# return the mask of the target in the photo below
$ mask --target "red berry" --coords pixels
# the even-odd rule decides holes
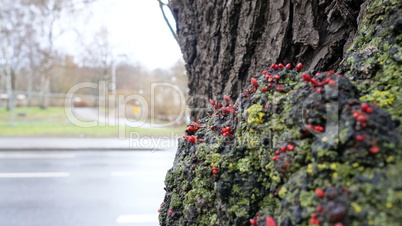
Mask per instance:
[[[318,219],[314,218],[310,218],[310,223],[314,225],[316,225],[320,224],[320,221]]]
[[[315,126],[314,129],[315,131],[319,132],[323,132],[324,131],[324,127],[317,125],[319,126]]]
[[[230,97],[226,95],[224,95],[224,97],[225,101],[230,102]]]
[[[277,70],[279,68],[277,64],[272,64],[271,67],[272,69]]]
[[[169,210],[168,213],[171,214],[173,213],[173,210]]]
[[[212,99],[209,100],[212,105],[215,105],[215,101]]]
[[[289,63],[285,66],[287,69],[291,69],[291,64]]]
[[[196,143],[196,137],[194,136],[189,136],[188,135],[184,136],[185,139],[191,143]]]
[[[319,84],[317,80],[313,79],[310,80],[312,84],[318,86]]]
[[[185,129],[188,131],[189,131],[193,132],[198,130],[200,128],[195,127],[192,125],[189,126]]]
[[[317,218],[317,214],[316,213],[312,213],[311,216],[311,218]]]
[[[353,113],[353,117],[357,118],[360,114],[361,116],[361,112],[356,110],[354,110]]]
[[[250,219],[249,221],[251,225],[257,225],[257,223],[255,219]]]
[[[161,211],[161,209],[158,209],[157,212],[160,213]]]
[[[307,127],[307,129],[311,130],[312,128],[313,130],[313,125],[312,124],[308,124]]]
[[[277,226],[277,224],[274,218],[270,217],[267,217],[266,220],[266,226]]]
[[[356,135],[355,140],[358,141],[364,141],[365,140],[365,136],[360,134],[358,135]]]
[[[375,145],[376,146],[372,146],[369,150],[369,151],[371,154],[375,154],[379,152],[379,147]]]
[[[282,68],[285,67],[281,62],[278,66],[278,68]]]
[[[366,113],[370,114],[374,111],[373,108],[369,107],[368,107],[366,111]]]
[[[217,170],[217,168],[215,167],[210,168],[213,170]]]
[[[270,82],[267,86],[269,87],[267,88],[271,88],[272,86],[272,84]]]
[[[284,147],[280,147],[280,150],[283,152],[287,151],[286,150],[286,148]]]
[[[210,129],[213,130],[216,128],[213,126],[211,126]]]
[[[315,90],[319,93],[322,93],[323,91],[321,87],[320,87]]]
[[[218,171],[217,170],[213,170],[212,172],[214,175],[218,174]]]
[[[303,75],[302,73],[302,78],[307,82],[311,81],[311,76],[308,74],[304,73]]]
[[[338,222],[333,225],[335,226],[344,226],[342,223]]]
[[[303,67],[302,63],[298,63],[296,66],[296,71],[299,72],[301,71]]]
[[[280,151],[276,151],[275,153],[276,155],[280,155]]]
[[[323,208],[322,206],[318,206],[316,210],[318,212],[322,212]]]
[[[275,74],[273,78],[277,80],[281,77],[277,74],[276,76]]]
[[[343,77],[344,76],[340,74],[336,75],[339,77]]]
[[[266,92],[268,90],[266,89],[268,88],[264,87],[260,89],[262,90],[260,91]]]
[[[200,124],[197,122],[193,121],[192,124],[192,125],[196,127],[200,127]],[[200,121],[200,120],[199,119],[199,121]]]
[[[361,114],[359,115],[358,115],[356,119],[358,119],[356,120],[360,122],[364,122],[368,119],[367,118],[365,115]]]
[[[288,144],[286,148],[288,148],[286,149],[291,151],[294,150],[294,145],[292,144]]]
[[[274,156],[273,155],[272,160],[276,160],[280,158],[280,156]]]
[[[317,188],[315,189],[315,193],[319,198],[323,198],[325,194],[323,190],[319,188]]]
[[[366,111],[369,107],[370,106],[366,103],[362,103],[361,106],[361,110],[365,112],[366,112]]]
[[[254,87],[257,88],[258,87],[258,83],[256,79],[255,78],[251,78],[251,82]]]
[[[220,102],[218,105],[219,108],[223,107],[223,106]]]
[[[261,73],[266,74],[267,74],[267,71],[264,71]]]

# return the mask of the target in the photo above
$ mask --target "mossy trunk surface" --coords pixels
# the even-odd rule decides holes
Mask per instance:
[[[166,194],[161,207],[159,218],[161,225],[338,225],[401,225],[402,219],[402,152],[400,122],[402,118],[402,8],[402,2],[395,0],[364,1],[357,16],[355,37],[337,64],[333,62],[337,72],[322,66],[312,67],[311,57],[303,68],[298,67],[266,66],[253,66],[254,73],[236,100],[225,97],[211,102],[211,112],[189,126],[184,137],[180,139],[173,168],[168,171],[165,182]],[[258,47],[247,59],[257,60]],[[191,73],[195,58],[186,59]],[[247,1],[227,1],[231,4],[241,4]],[[184,4],[185,0],[173,0],[174,4]],[[335,0],[336,4],[344,5],[345,1]],[[247,4],[255,4],[260,1],[251,1]],[[290,1],[294,6],[299,1]],[[264,17],[261,21],[270,22]],[[231,12],[239,14],[242,10]],[[303,58],[297,60],[303,63]]]

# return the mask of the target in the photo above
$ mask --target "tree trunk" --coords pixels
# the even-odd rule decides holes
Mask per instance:
[[[233,98],[237,97],[245,83],[257,72],[274,63],[290,63],[294,65],[299,62],[303,63],[306,69],[313,71],[321,71],[329,68],[336,70],[357,29],[357,20],[362,0],[353,1],[337,0],[282,0],[274,1],[258,0],[254,1],[238,0],[217,0],[213,1],[197,0],[172,0],[170,4],[171,9],[177,22],[177,33],[188,73],[191,100],[189,104],[193,111],[192,115],[193,119],[202,117],[206,112],[198,109],[207,106],[207,98],[221,99],[225,93]]]
[[[159,218],[161,225],[279,225],[283,226],[304,225],[399,225],[402,220],[400,212],[402,208],[402,150],[400,120],[402,116],[402,14],[402,2],[398,0],[369,0],[365,1],[335,0],[331,2],[324,0],[285,0],[280,2],[235,0],[231,1],[171,0],[171,8],[177,20],[178,35],[189,75],[190,94],[194,97],[201,95],[216,98],[224,106],[206,114],[195,109],[207,103],[201,99],[193,98],[190,103],[194,117],[202,118],[187,128],[185,137],[180,138],[173,166],[166,175],[165,184],[166,195],[161,206]],[[270,68],[264,73],[269,64],[303,62],[303,71]],[[229,94],[236,98],[236,107],[219,96]],[[247,89],[238,96],[241,87]]]

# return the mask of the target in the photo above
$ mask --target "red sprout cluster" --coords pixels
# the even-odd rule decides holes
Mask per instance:
[[[269,217],[266,218],[266,223],[265,221],[266,225],[267,226],[277,226],[277,224],[274,218],[269,216]]]
[[[324,91],[323,90],[321,87],[328,84],[328,85],[332,86],[336,85],[336,81],[330,78],[330,74],[335,73],[332,71],[328,71],[326,75],[327,77],[324,81],[320,82],[316,80],[317,79],[311,77],[309,74],[305,73],[302,74],[302,77],[307,84],[310,83],[313,85],[313,90],[314,90],[320,93]],[[320,73],[317,73],[316,76],[320,75]]]
[[[374,112],[374,109],[367,103],[363,102],[362,104],[361,102],[360,109],[358,110],[354,110],[353,112],[353,116],[356,120],[357,130],[359,130],[359,128],[366,128],[367,126],[367,122],[369,118],[369,116],[368,115]],[[380,150],[378,146],[376,145],[374,145],[369,148],[369,152],[372,154],[377,154]],[[359,142],[363,141],[367,138],[363,135],[361,134],[357,134],[359,135],[356,135],[355,140]]]
[[[275,153],[276,155],[272,157],[272,160],[276,161],[276,160],[280,158],[280,156],[281,152],[292,151],[294,150],[295,146],[294,144],[290,143],[285,146],[281,146]]]
[[[218,171],[216,167],[212,167],[211,170],[212,170],[212,174],[216,175],[217,173],[218,175]]]
[[[299,72],[302,70],[303,66],[301,63],[298,63],[296,66],[296,71]]]
[[[257,221],[256,220],[252,218],[253,219],[249,219],[250,224],[253,225],[257,225]]]
[[[308,124],[307,127],[307,129],[311,130],[315,130],[317,132],[324,132],[325,130],[325,128],[323,126],[319,125],[313,126],[312,124]]]
[[[223,128],[222,128],[220,132],[220,134],[221,134],[225,137],[232,137],[234,136],[233,133],[230,132],[233,132],[230,126],[228,126]]]
[[[292,66],[289,62],[285,67],[282,63],[278,64],[272,64],[269,70],[265,70],[262,72],[265,76],[268,82],[268,84],[260,89],[262,92],[266,92],[271,88],[275,88],[273,89],[281,93],[285,92],[285,88],[283,84],[278,84],[280,79],[280,75],[278,74],[274,74],[272,70],[276,70],[284,68],[290,70]],[[256,92],[260,86],[260,84],[258,84],[258,80],[255,78],[251,78],[251,82],[252,86],[251,89],[247,89],[243,91],[244,92],[240,95],[244,97],[249,97],[252,93]],[[299,72],[302,68],[304,66],[300,63],[298,63],[295,69]]]
[[[347,188],[343,187],[340,190],[334,187],[330,187],[332,188],[327,188],[325,192],[320,188],[316,188],[314,191],[317,197],[324,200],[324,199],[328,202],[324,206],[320,205],[316,207],[316,211],[311,214],[310,219],[310,224],[317,225],[321,224],[321,222],[318,218],[320,215],[325,221],[335,222],[333,226],[344,226],[341,222],[347,214],[347,209],[345,206],[345,201],[350,193],[350,192]]]
[[[225,95],[224,98],[224,99],[226,102],[227,103],[226,106],[220,103],[218,104],[212,99],[209,100],[211,104],[218,113],[217,115],[222,115],[224,116],[228,114],[233,114],[237,113],[237,109],[236,105],[232,104],[232,103],[229,96]]]
[[[161,211],[160,207],[157,211],[159,214]],[[161,207],[165,204],[163,203],[161,203],[160,206]]]
[[[186,135],[184,136],[183,136],[188,142],[196,144],[197,142],[197,137],[194,135]]]
[[[193,123],[192,121],[192,124],[186,128],[186,132],[192,133],[196,131],[200,128],[204,128],[202,127],[201,127],[199,123],[194,121]]]
[[[193,121],[191,125],[189,125],[186,129],[186,133],[189,135],[185,135],[183,136],[188,142],[193,143],[195,144],[204,141],[201,139],[197,139],[197,136],[193,135],[195,132],[201,128],[205,128],[203,127],[201,127],[199,123],[194,121]]]
[[[320,189],[321,188],[316,188],[315,191],[315,195],[316,193],[317,197],[322,198],[324,198],[325,194],[324,190]]]
[[[216,102],[212,99],[210,99],[210,103],[212,104],[214,108],[217,112],[214,114],[217,116],[225,116],[229,114],[233,115],[238,113],[237,108],[237,106],[232,103],[229,96],[225,95],[224,100],[226,101],[226,105],[224,106],[221,104],[216,104]],[[228,138],[232,139],[234,138],[233,129],[229,126],[210,126],[211,131],[212,130],[219,130],[220,128],[220,134],[221,134],[225,137],[230,137]],[[232,120],[237,121],[237,117]],[[226,122],[230,124],[230,120]]]
[[[321,223],[319,219],[318,220],[317,215],[316,213],[312,213],[310,219],[310,224],[315,225],[319,225]]]

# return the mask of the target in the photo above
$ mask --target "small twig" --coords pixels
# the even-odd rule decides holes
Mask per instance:
[[[176,33],[173,28],[168,19],[166,16],[165,12],[164,11],[164,6],[166,6],[170,9],[167,4],[163,3],[162,0],[157,0],[159,3],[160,8],[165,21],[167,24],[171,32],[177,43],[179,43],[177,34]]]

